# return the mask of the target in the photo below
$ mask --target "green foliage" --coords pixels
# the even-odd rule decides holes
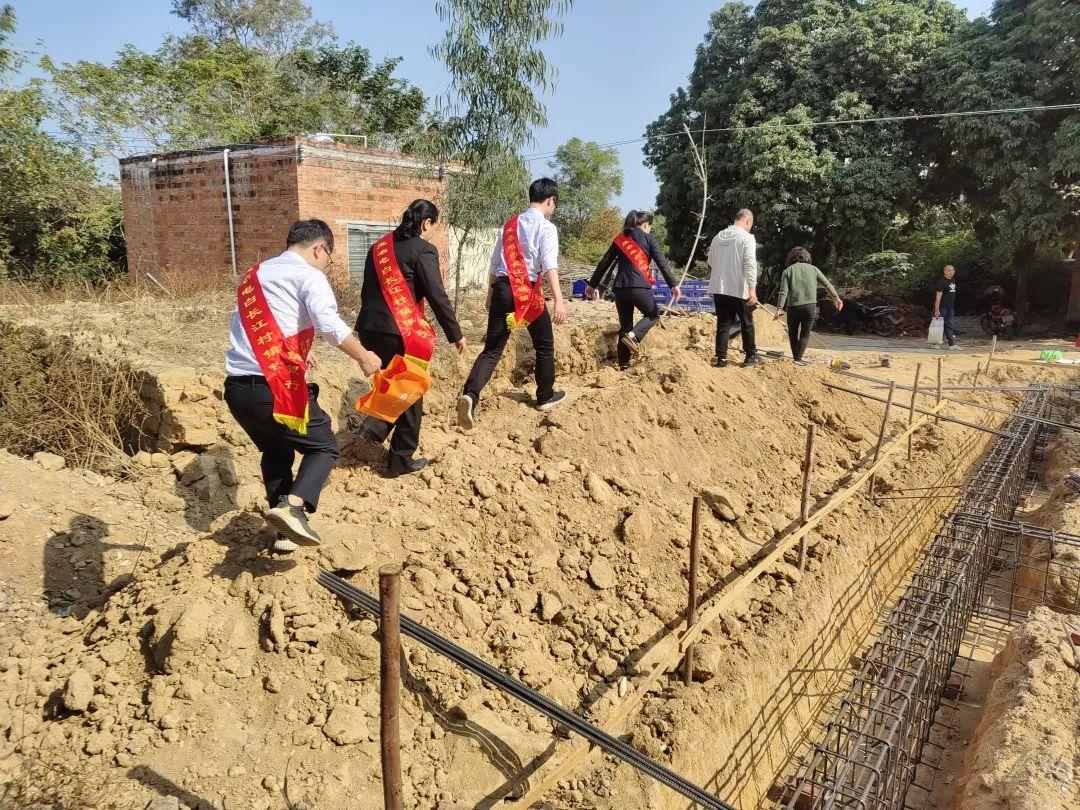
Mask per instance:
[[[546,125],[546,111],[537,94],[552,88],[556,74],[545,58],[542,46],[547,39],[562,33],[560,18],[569,8],[572,0],[436,0],[436,11],[447,26],[444,38],[430,52],[445,65],[449,74],[447,97],[439,100],[437,114],[440,120],[416,146],[432,161],[442,163],[452,160],[464,165],[466,172],[454,177],[448,187],[446,224],[461,230],[463,244],[470,244],[480,230],[497,226],[522,208],[529,177],[518,151],[532,140],[533,131]],[[455,275],[455,306],[460,298],[461,260],[464,252],[460,250]]]
[[[854,263],[835,279],[836,283],[870,289],[889,295],[904,298],[911,292],[915,268],[910,254],[891,250],[884,250],[868,254]]]
[[[609,206],[612,197],[622,192],[623,176],[617,152],[614,148],[606,148],[595,142],[582,140],[575,137],[558,147],[553,161],[549,164],[559,185],[559,201],[553,220],[560,230],[560,234],[572,238],[580,237],[588,224],[602,214]]]
[[[180,38],[170,37],[152,54],[126,45],[111,64],[82,61],[61,66],[46,58],[41,61],[50,74],[58,95],[57,117],[68,131],[102,152],[116,156],[126,153],[125,145],[133,135],[146,139],[148,151],[262,141],[321,131],[369,134],[372,143],[394,147],[414,136],[421,125],[426,101],[421,91],[393,74],[400,60],[391,58],[376,63],[367,49],[354,44],[337,45],[328,26],[311,22],[308,8],[296,0],[176,0],[173,11],[193,24],[198,33]]]
[[[612,206],[606,206],[585,221],[580,229],[568,236],[560,235],[560,253],[567,258],[588,263],[597,263],[611,244],[613,238],[622,228],[623,218],[619,210]]]
[[[711,16],[709,29],[698,53],[688,87],[674,93],[669,111],[647,127],[646,159],[661,180],[658,208],[667,218],[674,257],[683,260],[695,234],[698,188],[689,146],[681,131],[684,123],[694,130],[716,125],[726,131],[706,135],[710,189],[717,189],[706,219],[706,233],[718,232],[741,206],[753,209],[766,263],[777,264],[793,244],[807,244],[820,264],[863,254],[898,212],[909,209],[916,199],[920,167],[910,159],[915,148],[912,131],[899,125],[814,127],[813,121],[853,119],[908,111],[917,105],[917,78],[922,64],[962,20],[962,14],[946,0],[761,0],[754,9],[744,3],[729,3]]]
[[[1033,280],[1038,250],[1050,256],[1065,251],[1080,226],[1080,114],[1076,110],[983,117],[959,117],[942,120],[930,133],[927,152],[934,171],[931,185],[943,194],[961,194],[979,215],[979,232],[1003,247],[1017,273],[1017,307],[1023,314],[1027,283]],[[1080,72],[1080,5],[1056,0],[996,0],[989,18],[979,18],[965,25],[925,66],[924,75],[928,104],[963,110],[1076,103]]]
[[[121,267],[123,248],[118,191],[100,184],[95,166],[78,150],[40,131],[40,122],[50,113],[40,81],[33,81],[17,89],[8,85],[8,74],[20,64],[20,55],[3,47],[7,36],[14,31],[15,19],[10,7],[0,8],[0,189],[0,275],[53,282],[72,277],[96,278],[116,273]]]

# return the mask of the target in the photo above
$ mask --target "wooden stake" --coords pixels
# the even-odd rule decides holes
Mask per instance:
[[[400,747],[400,685],[401,679],[400,656],[400,580],[401,568],[397,566],[387,566],[379,570],[380,602],[380,677],[381,699],[380,732],[382,773],[385,810],[402,810],[403,806]]]
[[[937,357],[937,395],[936,404],[940,405],[942,401],[942,357]],[[936,418],[935,421],[935,425],[939,424],[940,420]]]
[[[916,399],[918,395],[921,369],[921,363],[917,363],[910,402],[908,426],[910,426],[914,420]],[[908,460],[911,461],[913,454],[913,435],[908,435]]]
[[[803,466],[803,476],[800,511],[800,519],[801,525],[805,525],[809,519],[811,481],[813,465],[814,447],[817,425],[810,421],[807,426],[807,433],[806,448]],[[800,572],[805,570],[807,541],[805,534],[800,541],[798,564]]]
[[[700,531],[700,516],[702,501],[700,495],[693,498],[690,549],[689,589],[686,625],[688,631],[696,620],[698,581],[698,554]],[[692,682],[694,661],[694,647],[690,646],[685,653],[683,677],[685,686],[690,686]]]
[[[874,464],[878,461],[887,431],[887,427],[895,391],[895,382],[890,382],[889,393],[887,398],[881,427],[877,443],[874,454]],[[876,481],[876,475],[870,477],[869,484],[869,496],[873,498]]]
[[[996,334],[992,336],[992,342],[990,354],[987,362],[986,371],[989,372],[990,364],[994,359],[996,351],[997,340],[997,336]]]
[[[978,387],[978,382],[981,371],[981,360],[977,364],[973,382],[972,387],[973,389]]]

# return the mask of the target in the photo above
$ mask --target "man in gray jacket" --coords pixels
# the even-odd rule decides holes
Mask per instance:
[[[747,209],[740,209],[732,225],[718,233],[711,242],[708,255],[708,262],[711,272],[709,291],[713,296],[717,321],[715,366],[724,367],[728,364],[727,356],[730,333],[735,320],[739,320],[745,357],[743,367],[762,365],[763,360],[757,355],[752,309],[757,303],[756,292],[757,270],[755,237],[750,233],[753,226],[753,213]]]

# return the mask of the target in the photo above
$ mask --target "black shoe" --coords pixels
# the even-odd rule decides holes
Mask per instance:
[[[565,399],[566,395],[565,391],[559,390],[554,390],[551,397],[545,401],[537,404],[538,410],[546,412],[549,411]]]
[[[742,367],[751,367],[764,365],[764,362],[759,355],[754,354],[754,355],[747,356],[742,364]]]
[[[427,458],[412,458],[405,462],[397,462],[393,460],[389,463],[387,474],[387,478],[396,478],[405,475],[415,473],[425,468],[428,464]]]
[[[723,368],[727,366],[729,361],[725,358],[713,357],[712,364],[714,367]]]
[[[385,440],[386,436],[380,429],[378,424],[370,424],[373,422],[381,422],[381,420],[376,420],[372,417],[366,417],[361,424],[357,431],[357,436],[359,440],[374,445],[381,445]]]
[[[281,535],[302,545],[319,545],[321,541],[320,537],[308,523],[304,507],[290,504],[287,497],[282,497],[277,507],[268,510],[264,515],[266,522]]]

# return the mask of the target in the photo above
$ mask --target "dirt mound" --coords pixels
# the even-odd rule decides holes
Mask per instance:
[[[1,530],[6,554],[20,537],[47,537],[48,556],[4,568],[4,589],[26,597],[0,604],[0,730],[8,747],[8,781],[30,760],[105,774],[119,806],[136,807],[163,793],[193,807],[376,806],[379,801],[375,624],[348,612],[312,581],[317,566],[344,572],[371,591],[379,565],[402,561],[404,610],[573,709],[601,717],[624,676],[633,684],[639,656],[682,620],[691,495],[722,487],[703,524],[701,577],[708,584],[730,578],[797,517],[801,458],[807,419],[820,425],[813,495],[819,498],[867,460],[881,411],[821,386],[826,370],[773,362],[758,370],[711,369],[712,319],[689,316],[649,334],[645,356],[626,374],[613,370],[614,324],[582,318],[558,332],[557,355],[569,402],[545,416],[526,406],[532,389],[526,336],[519,336],[485,395],[478,429],[466,435],[447,423],[469,360],[440,347],[421,448],[433,464],[416,478],[385,480],[376,462],[349,453],[334,473],[316,519],[326,544],[281,560],[264,551],[270,538],[252,511],[261,503],[257,455],[220,400],[220,344],[211,370],[170,366],[147,377],[157,408],[159,450],[136,455],[137,475],[119,482],[0,455],[0,497],[16,504]],[[902,500],[855,504],[811,538],[807,573],[781,564],[705,634],[693,688],[664,684],[633,731],[635,745],[723,792],[745,791],[744,803],[758,800],[788,749],[754,746],[753,724],[767,717],[781,740],[800,733],[810,709],[759,711],[764,702],[826,693],[824,682],[793,688],[788,670],[836,672],[917,545],[916,526],[933,518]],[[503,793],[522,767],[553,743],[551,724],[410,643],[403,729],[407,806],[428,807]],[[558,806],[659,807],[671,799],[624,768],[601,765],[562,785]],[[890,464],[878,477],[882,493],[956,474],[975,445],[945,424],[918,437],[915,465]],[[362,386],[350,365],[323,351],[323,404],[342,427]],[[783,342],[779,325],[762,322],[762,344]],[[37,587],[57,614],[25,607]],[[700,746],[701,735],[719,719],[716,745]]]
[[[1021,810],[1063,810],[1080,806],[1080,785],[1074,772],[1080,753],[1080,732],[1076,718],[1076,697],[1080,688],[1080,659],[1070,638],[1080,639],[1080,623],[1045,608],[1037,608],[1029,620],[1011,633],[1004,650],[996,657],[993,667],[996,678],[967,759],[957,807],[961,810],[992,810],[1007,808]]]

